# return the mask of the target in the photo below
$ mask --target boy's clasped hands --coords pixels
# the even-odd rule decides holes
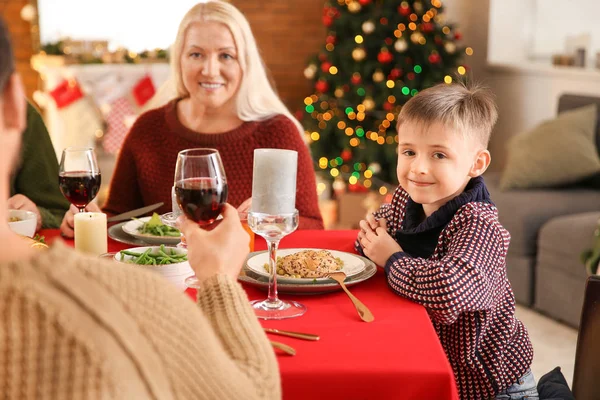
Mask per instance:
[[[384,266],[392,255],[403,250],[399,244],[395,240],[387,231],[387,221],[383,218],[377,220],[373,214],[369,214],[365,220],[361,220],[359,224],[361,230],[358,235],[358,239],[363,249],[363,253],[376,264],[380,266]]]

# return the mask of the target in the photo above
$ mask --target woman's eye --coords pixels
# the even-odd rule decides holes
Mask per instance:
[[[198,58],[202,55],[198,52],[192,52],[188,55],[192,58]]]
[[[447,158],[445,154],[441,153],[434,153],[433,157],[436,159],[443,159]]]
[[[221,59],[222,58],[226,60],[231,60],[235,58],[232,55],[225,53],[221,55]]]
[[[402,154],[406,156],[413,156],[416,154],[411,150],[404,150]]]

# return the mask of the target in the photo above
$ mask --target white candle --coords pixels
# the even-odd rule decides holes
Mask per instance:
[[[95,255],[99,255],[107,252],[107,221],[106,214],[89,212],[83,212],[74,214],[74,230],[75,248],[80,251]]]
[[[252,198],[251,212],[264,213],[273,215],[294,212],[295,208],[296,190],[297,162],[297,152],[292,150],[272,149],[254,149],[254,156]]]

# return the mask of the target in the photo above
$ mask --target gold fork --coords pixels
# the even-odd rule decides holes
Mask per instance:
[[[296,354],[296,350],[290,346],[287,345],[279,342],[274,341],[270,341],[272,347],[276,348],[283,351],[284,352],[289,355],[293,356]]]
[[[361,319],[366,322],[371,322],[374,320],[374,316],[366,306],[348,290],[343,281],[346,279],[346,274],[343,272],[333,272],[328,274],[324,276],[331,278],[340,284],[342,288],[350,298],[356,308]]]

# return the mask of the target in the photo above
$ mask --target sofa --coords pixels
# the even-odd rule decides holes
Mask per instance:
[[[488,172],[484,177],[492,198],[498,209],[500,222],[511,233],[511,241],[507,257],[507,273],[515,294],[516,301],[527,306],[531,306],[542,313],[576,328],[579,324],[587,275],[584,266],[580,260],[580,254],[592,245],[593,234],[600,220],[600,176],[594,177],[583,184],[557,188],[538,189],[500,190],[500,173]],[[596,103],[600,111],[600,98],[566,94],[559,98],[558,113],[591,104]],[[596,147],[600,155],[600,115],[598,115],[596,130]]]

